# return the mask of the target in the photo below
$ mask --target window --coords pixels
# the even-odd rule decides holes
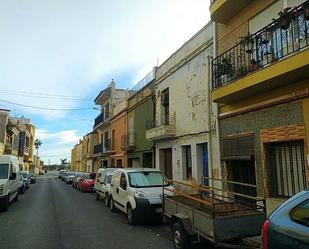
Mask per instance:
[[[305,163],[304,154],[305,156],[304,147],[304,142],[300,140],[300,141],[285,142],[275,143],[271,143],[266,145],[266,157],[267,171],[269,186],[269,197],[290,197],[301,191],[305,189],[307,184],[306,176]]]
[[[9,165],[7,164],[0,164],[0,179],[4,179],[8,178]]]
[[[152,171],[144,171],[140,172],[134,172],[128,173],[129,181],[131,187],[138,188],[157,187],[159,187],[163,185],[161,184],[167,185],[167,183],[160,172]]]
[[[122,173],[120,179],[120,187],[124,189],[126,189],[127,182],[126,177],[124,173]]]
[[[96,176],[96,181],[99,181],[100,177],[101,177],[102,173],[98,173]]]
[[[192,177],[192,163],[191,150],[191,146],[189,145],[185,145],[187,146],[183,146],[183,162],[185,173],[187,179],[191,179]]]
[[[306,201],[302,203],[293,209],[290,214],[291,219],[295,222],[305,226],[308,227],[309,227],[309,200],[306,200]]]

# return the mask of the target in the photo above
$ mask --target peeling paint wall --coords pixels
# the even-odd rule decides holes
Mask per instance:
[[[161,97],[163,91],[168,88],[169,92],[169,113],[175,117],[175,129],[176,133],[174,138],[167,140],[160,140],[156,141],[156,167],[164,170],[162,155],[162,150],[166,148],[172,148],[173,179],[181,180],[186,179],[185,165],[182,146],[191,145],[192,171],[192,177],[201,183],[201,177],[203,173],[203,160],[201,160],[200,146],[205,143],[209,154],[209,176],[213,172],[217,172],[217,178],[220,175],[219,168],[220,163],[219,158],[219,148],[216,115],[217,106],[209,101],[210,91],[210,73],[209,60],[213,53],[212,36],[213,26],[209,23],[178,50],[157,69],[155,87],[156,95],[156,116],[161,116],[164,112]]]

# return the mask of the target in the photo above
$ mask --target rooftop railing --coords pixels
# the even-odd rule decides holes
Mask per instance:
[[[213,59],[212,64],[212,88],[215,89],[227,84],[246,75],[269,65],[290,55],[291,54],[307,48],[309,44],[309,1],[307,1],[299,6],[292,9],[288,8],[281,12],[280,17],[259,31],[253,34],[250,34],[240,37],[240,41],[230,49]]]

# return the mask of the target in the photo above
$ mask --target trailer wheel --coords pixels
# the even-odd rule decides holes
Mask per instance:
[[[189,236],[185,229],[181,223],[174,223],[172,227],[172,238],[173,244],[175,249],[186,249],[188,246],[190,241]]]

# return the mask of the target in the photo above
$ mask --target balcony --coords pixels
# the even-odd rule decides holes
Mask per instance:
[[[105,143],[101,143],[94,146],[94,150],[93,151],[94,156],[98,156],[110,153],[111,152],[110,139],[108,139],[103,142]]]
[[[309,52],[308,48],[309,44],[309,17],[304,14],[304,5],[302,5],[288,12],[282,17],[276,20],[256,33],[242,37],[240,42],[230,49],[217,57],[212,62],[212,86],[213,90],[212,95],[214,102],[226,104],[239,99],[252,96],[262,92],[268,91],[291,82],[300,80],[308,76],[309,65],[308,64]],[[287,23],[282,22],[286,18]]]
[[[236,0],[211,0],[210,10],[211,16],[211,20],[212,20],[219,23],[225,23],[230,20],[233,16],[237,15],[242,9],[251,3],[252,3],[252,0],[240,0],[242,1]]]
[[[146,139],[149,140],[156,140],[170,138],[174,137],[176,132],[175,125],[175,119],[174,115],[169,114],[165,114],[157,116],[155,120],[147,121],[146,124]]]
[[[105,113],[101,112],[95,119],[95,120],[94,124],[93,129],[97,129],[103,127],[108,124],[109,124],[110,120],[112,117],[112,113]]]
[[[121,145],[121,149],[125,151],[135,150],[134,149],[136,148],[134,140],[135,140],[134,132],[129,132],[128,134],[122,135]]]

